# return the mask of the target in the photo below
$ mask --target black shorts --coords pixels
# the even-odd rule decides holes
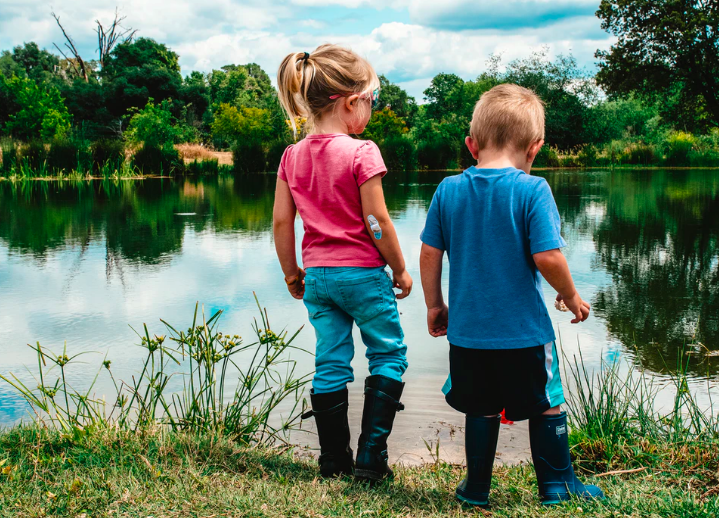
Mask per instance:
[[[527,348],[502,350],[473,349],[450,345],[450,378],[445,389],[446,400],[450,406],[459,411],[472,416],[489,416],[499,414],[504,408],[506,419],[514,421],[521,421],[541,414],[547,410],[565,402],[561,381],[555,343],[551,342],[545,345]]]

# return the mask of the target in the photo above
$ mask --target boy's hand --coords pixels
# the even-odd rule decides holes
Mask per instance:
[[[559,293],[556,298],[557,301],[563,301],[569,311],[571,311],[576,317],[570,323],[576,324],[584,321],[588,318],[591,308],[590,304],[585,301],[584,302],[576,291],[575,294],[571,299],[564,299]]]
[[[448,318],[448,306],[445,304],[440,307],[428,308],[427,316],[428,330],[430,335],[434,337],[447,336]]]
[[[306,275],[304,270],[300,267],[296,276],[288,278],[285,278],[288,290],[295,299],[302,300],[304,295],[305,289],[305,283],[304,279]]]
[[[411,293],[413,284],[413,281],[406,269],[400,272],[393,272],[393,282],[394,288],[400,289],[401,293],[396,295],[396,299],[402,299],[407,297]]]

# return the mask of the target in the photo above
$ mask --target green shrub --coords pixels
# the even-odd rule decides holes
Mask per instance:
[[[432,170],[445,170],[450,166],[452,162],[456,163],[457,158],[456,148],[448,140],[440,138],[433,138],[429,140],[424,140],[419,143],[417,147],[417,160],[420,167]]]
[[[186,164],[185,167],[185,173],[192,175],[217,175],[220,171],[219,163],[218,159],[209,159],[198,161],[196,158],[194,161]]]
[[[0,139],[0,173],[4,174],[8,174],[17,161],[17,149],[14,143],[11,139],[7,138],[8,139]]]
[[[232,147],[232,153],[235,172],[245,173],[252,172],[264,172],[266,169],[266,157],[263,147],[259,141],[239,141]]]
[[[714,148],[706,148],[699,150],[692,150],[689,154],[689,163],[691,166],[702,167],[719,167],[719,150]]]
[[[417,152],[411,139],[402,135],[393,135],[384,140],[381,150],[386,165],[389,170],[406,171],[410,171],[416,169],[417,165]]]
[[[556,148],[548,145],[543,145],[536,157],[534,161],[534,167],[561,167],[561,162]]]
[[[276,140],[271,142],[269,146],[266,158],[268,171],[277,171],[279,167],[282,157],[288,145],[288,143],[284,140]]]
[[[144,145],[137,150],[133,158],[133,165],[144,174],[176,174],[184,171],[184,165],[178,151],[172,145],[168,145],[163,147]]]
[[[47,171],[47,158],[48,152],[43,142],[39,140],[33,140],[28,143],[21,146],[18,151],[18,157],[23,166],[33,171]]]
[[[593,145],[589,144],[582,147],[579,151],[577,155],[577,161],[581,167],[591,167],[597,165],[598,161],[598,149]]]
[[[667,138],[665,142],[666,150],[665,160],[667,165],[676,166],[688,166],[690,163],[690,155],[696,143],[696,138],[691,134],[683,132],[672,132]]]
[[[123,141],[115,139],[101,139],[91,144],[90,149],[93,166],[93,170],[96,171],[107,165],[109,169],[119,170],[125,160],[125,146]]]
[[[658,161],[654,146],[641,142],[632,143],[627,146],[620,159],[622,163],[636,165],[647,165],[654,164]]]
[[[91,154],[85,142],[68,139],[56,139],[51,143],[47,158],[49,168],[54,171],[69,173],[73,171],[90,171]]]

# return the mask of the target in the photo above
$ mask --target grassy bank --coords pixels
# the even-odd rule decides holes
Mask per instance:
[[[421,467],[398,467],[396,479],[371,488],[351,479],[320,481],[316,464],[304,451],[288,444],[285,432],[296,427],[307,377],[295,374],[296,363],[290,356],[294,334],[272,331],[267,313],[258,306],[259,316],[253,327],[256,339],[246,344],[240,336],[218,331],[220,311],[207,320],[199,310],[186,330],[165,324],[166,335],[152,334],[146,326],[138,334],[141,347],[148,351],[139,373],[126,382],[115,379],[110,359],[103,360],[92,384],[80,391],[66,382],[80,360],[65,349],[54,353],[37,343],[37,387],[11,374],[1,376],[33,409],[35,422],[0,431],[0,517],[161,517],[400,516],[405,517],[481,515],[493,516],[712,517],[719,515],[719,417],[712,408],[701,408],[690,389],[688,357],[682,353],[674,375],[657,385],[654,376],[628,364],[614,363],[589,372],[581,357],[565,359],[571,446],[575,467],[583,478],[600,485],[611,498],[603,502],[572,501],[555,508],[540,507],[532,465],[495,468],[491,513],[465,508],[454,499],[454,489],[463,476],[463,467],[441,461]],[[109,376],[116,390],[111,397],[97,396],[92,388],[100,375]],[[660,391],[670,391],[668,410],[657,409],[655,402]],[[290,404],[281,421],[273,417],[283,401]]]
[[[397,517],[491,515],[459,505],[452,492],[463,475],[462,467],[441,463],[423,467],[399,468],[395,480],[372,488],[349,479],[326,481],[318,479],[315,462],[298,458],[288,451],[240,446],[226,438],[160,431],[136,433],[114,429],[90,430],[81,437],[35,428],[17,428],[0,434],[0,470],[0,516],[22,518],[49,516],[119,516],[123,517],[224,516],[270,517],[371,516]],[[686,446],[680,458],[671,446],[646,442],[641,448],[651,451],[658,461],[640,471],[588,478],[602,486],[611,498],[604,503],[572,502],[548,510],[539,506],[532,466],[495,467],[492,516],[592,516],[713,517],[719,515],[719,501],[716,478],[717,452],[698,446]]]

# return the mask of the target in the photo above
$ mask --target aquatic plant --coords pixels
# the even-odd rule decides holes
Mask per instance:
[[[60,429],[74,435],[81,434],[88,428],[117,428],[130,431],[145,431],[164,426],[171,430],[227,436],[243,444],[267,444],[283,438],[285,432],[297,423],[301,411],[303,390],[311,375],[296,375],[296,361],[288,356],[292,350],[303,351],[291,344],[300,330],[290,336],[286,331],[276,332],[271,328],[268,316],[255,297],[260,314],[260,321],[253,324],[256,340],[246,345],[239,335],[219,332],[217,326],[222,312],[218,311],[207,320],[197,304],[191,326],[181,331],[162,320],[168,335],[152,335],[145,324],[139,338],[146,353],[140,374],[129,381],[116,381],[109,358],[105,358],[89,386],[83,392],[68,384],[68,369],[88,352],[70,356],[65,345],[61,354],[56,354],[38,344],[29,347],[36,351],[38,362],[38,385],[33,389],[15,375],[0,376],[16,390],[32,408],[35,422]],[[95,395],[94,390],[100,375],[105,373],[110,377],[115,390],[108,406],[106,398]],[[275,411],[287,399],[290,405],[284,418],[275,415]],[[176,377],[182,378],[182,390],[172,390],[171,382]],[[229,377],[236,377],[237,381],[232,391],[228,393]]]

